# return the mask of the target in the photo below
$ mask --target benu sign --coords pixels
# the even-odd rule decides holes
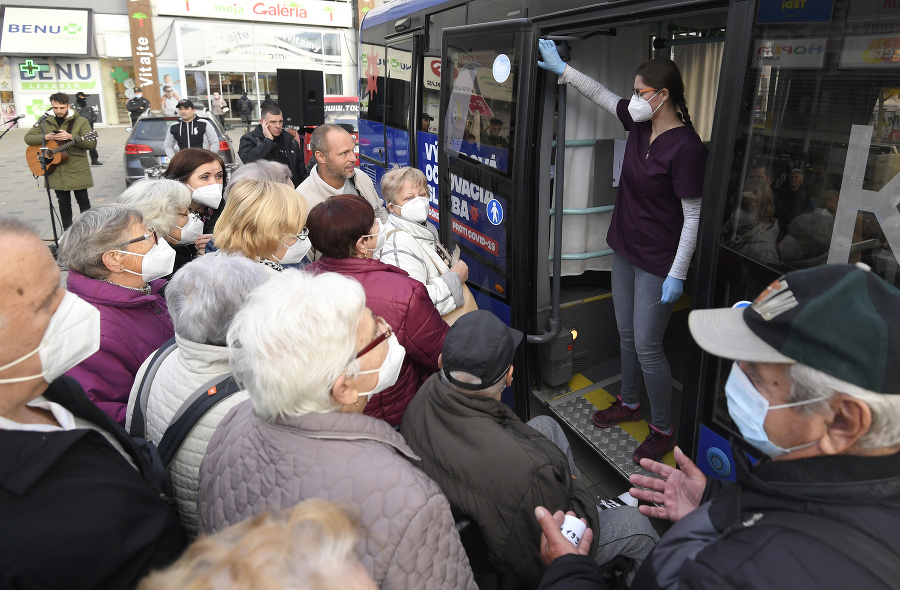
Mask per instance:
[[[90,57],[92,53],[91,41],[92,37],[92,21],[90,9],[65,9],[61,8],[47,9],[12,6],[1,6],[0,11],[0,21],[2,25],[0,32],[0,55],[35,55],[46,56]]]

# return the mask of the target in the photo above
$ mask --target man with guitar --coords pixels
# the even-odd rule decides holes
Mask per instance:
[[[81,213],[91,208],[87,190],[93,186],[93,182],[87,152],[96,146],[96,132],[92,132],[90,122],[69,107],[69,96],[64,93],[57,93],[50,96],[53,114],[30,129],[25,136],[25,142],[32,147],[46,145],[49,153],[55,148],[71,143],[55,154],[53,160],[57,160],[56,156],[63,156],[54,167],[49,166],[45,178],[47,185],[56,192],[63,228],[68,228],[72,223],[71,191],[74,191]],[[39,150],[30,150],[25,154],[33,156],[28,161],[33,173],[42,172],[38,163],[36,172],[32,160]]]

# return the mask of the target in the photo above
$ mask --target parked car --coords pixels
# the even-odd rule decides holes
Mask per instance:
[[[180,119],[172,110],[168,111],[149,111],[137,120],[125,145],[123,158],[126,186],[145,177],[145,170],[167,163],[164,146],[165,138],[169,127]],[[227,165],[236,162],[231,141],[225,130],[215,118],[202,114],[198,108],[197,117],[202,119],[214,129],[219,141],[217,153]]]

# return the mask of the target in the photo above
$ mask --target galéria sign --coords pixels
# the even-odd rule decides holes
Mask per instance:
[[[156,0],[157,14],[165,15],[251,21],[346,28],[352,27],[351,3],[326,0],[263,0]]]

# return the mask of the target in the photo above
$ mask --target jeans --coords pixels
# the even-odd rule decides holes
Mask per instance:
[[[602,508],[598,506],[599,527],[598,546],[594,561],[599,565],[603,565],[620,555],[633,560],[635,565],[629,578],[633,577],[633,572],[637,570],[646,556],[652,551],[659,539],[648,518],[640,513],[636,508],[625,506],[613,508]],[[526,423],[558,446],[566,456],[573,475],[580,480],[581,476],[575,464],[569,443],[562,429],[554,419],[548,416],[539,416]]]
[[[71,200],[71,191],[65,191],[55,190],[59,205],[59,210],[63,228],[66,229],[72,225],[73,215]],[[87,189],[74,190],[76,200],[79,206],[80,212],[83,213],[91,208]]]
[[[671,426],[671,371],[663,349],[663,339],[672,309],[672,304],[660,303],[664,279],[641,269],[614,252],[612,268],[612,291],[616,320],[620,338],[622,373],[621,399],[628,404],[640,403],[639,377],[642,372],[651,406],[651,424],[660,431],[667,432]]]

